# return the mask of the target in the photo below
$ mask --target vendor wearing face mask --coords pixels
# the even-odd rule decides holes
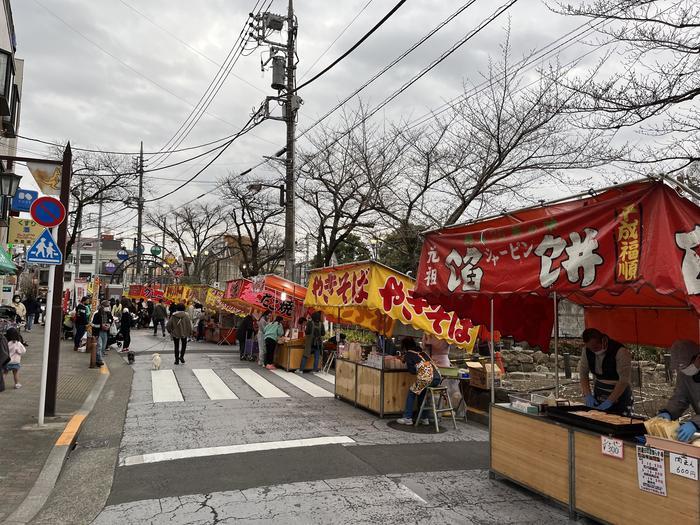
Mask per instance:
[[[678,371],[674,393],[667,403],[665,408],[660,411],[659,416],[669,420],[677,419],[692,405],[695,415],[679,427],[676,436],[679,441],[689,442],[695,433],[700,431],[700,346],[690,341],[682,340],[674,342],[670,349],[672,369]]]
[[[631,377],[631,354],[622,344],[610,338],[595,328],[589,328],[583,331],[582,337],[585,347],[582,353],[579,366],[580,380],[583,397],[587,406],[599,410],[626,415],[631,414],[633,403],[632,392],[630,387]],[[592,391],[590,386],[589,373],[594,375],[594,385]]]

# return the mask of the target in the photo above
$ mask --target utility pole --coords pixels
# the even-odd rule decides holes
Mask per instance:
[[[103,201],[100,199],[99,204],[98,220],[97,237],[96,255],[95,266],[95,276],[99,276],[101,272],[100,261],[101,254],[102,232],[102,223],[103,205]]]
[[[293,0],[288,0],[288,14],[287,19],[288,29],[287,40],[286,93],[285,110],[286,132],[286,197],[285,220],[285,278],[293,281],[295,276],[295,175],[294,171],[295,165],[295,140],[296,96],[294,92],[295,84],[295,46],[296,28],[294,17]]]
[[[138,165],[139,184],[138,203],[138,219],[137,234],[136,257],[136,282],[141,284],[142,272],[142,256],[141,252],[142,240],[143,212],[143,184],[144,168],[143,145],[143,141],[141,141]]]
[[[76,244],[74,271],[73,280],[74,284],[77,283],[77,279],[79,278],[80,262],[80,256],[82,241],[82,211],[81,216],[78,226],[77,236],[75,244]],[[83,182],[81,179],[80,194],[80,207],[81,205],[84,212],[85,207],[82,203],[84,198],[84,187]],[[76,297],[76,298],[76,305],[81,299]]]

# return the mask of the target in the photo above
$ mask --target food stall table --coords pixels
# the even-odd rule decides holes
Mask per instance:
[[[404,369],[383,369],[352,361],[339,357],[336,362],[335,396],[350,402],[356,406],[364,408],[380,416],[402,414],[409,386],[415,381],[415,375]]]
[[[672,517],[675,525],[700,523],[700,481],[671,474],[669,454],[664,452],[666,497],[639,489],[636,443],[623,441],[622,459],[602,454],[601,434],[552,420],[544,415],[526,414],[510,408],[508,404],[496,404],[491,406],[491,472],[508,479],[568,507],[570,515],[583,515],[608,523],[659,524]]]
[[[301,368],[301,362],[304,351],[304,339],[299,339],[289,340],[283,343],[278,344],[274,356],[274,363],[275,365],[288,371],[293,371]],[[313,355],[308,358],[304,370],[312,370],[314,363]],[[319,362],[319,367],[322,365]]]

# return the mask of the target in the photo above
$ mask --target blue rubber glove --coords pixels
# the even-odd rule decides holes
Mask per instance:
[[[612,407],[614,403],[609,399],[607,399],[601,403],[595,408],[602,411],[606,411]]]
[[[663,411],[665,412],[660,412],[657,416],[657,417],[665,419],[671,421],[672,419],[671,415],[667,412]]]
[[[597,402],[595,398],[592,394],[589,394],[585,396],[585,403],[587,407],[593,408],[595,407]]]
[[[693,422],[687,421],[680,426],[677,432],[677,439],[682,442],[689,442],[692,437],[694,433],[699,430]]]

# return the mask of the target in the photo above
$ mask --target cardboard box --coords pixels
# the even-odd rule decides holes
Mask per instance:
[[[502,370],[496,365],[492,366],[490,363],[484,364],[477,362],[468,362],[467,365],[470,377],[470,384],[472,387],[489,390],[491,386],[491,378],[495,370],[495,386],[500,388],[501,384]]]

